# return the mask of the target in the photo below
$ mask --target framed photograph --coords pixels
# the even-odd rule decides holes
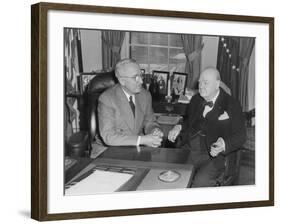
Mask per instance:
[[[160,71],[154,70],[152,73],[153,77],[156,81],[159,87],[159,94],[163,96],[166,96],[168,91],[168,87],[169,73],[168,71]]]
[[[86,87],[89,83],[96,75],[95,73],[80,73],[80,77],[81,81],[79,82],[81,82],[81,86],[80,88],[82,92],[80,93],[83,93],[84,92]]]
[[[152,77],[152,74],[150,74],[144,73],[143,75],[142,73],[143,87],[147,90],[149,90],[150,85],[152,80],[151,81]]]
[[[39,221],[162,213],[265,206],[274,206],[274,18],[266,17],[231,15],[127,8],[49,3],[39,3],[31,6],[32,15],[31,50],[32,63],[31,74],[32,83],[31,90],[32,131],[31,157],[31,217]],[[97,151],[95,158],[90,158],[88,153],[72,157],[66,153],[69,148],[75,151],[84,150],[92,147],[92,139],[88,138],[93,133],[86,129],[89,125],[85,117],[89,111],[89,106],[82,109],[84,100],[73,97],[66,98],[66,90],[75,94],[79,86],[76,78],[81,72],[86,73],[93,70],[112,70],[119,58],[134,58],[147,74],[153,74],[162,87],[160,94],[168,94],[169,73],[174,74],[176,83],[179,78],[179,94],[184,88],[182,84],[193,91],[198,89],[198,79],[202,72],[210,68],[219,72],[222,85],[219,94],[227,94],[239,101],[245,117],[245,127],[246,131],[245,140],[235,152],[235,163],[226,162],[228,155],[221,156],[225,172],[230,164],[235,165],[234,174],[231,178],[224,172],[218,177],[211,187],[202,187],[194,188],[194,179],[198,173],[193,164],[189,162],[187,150],[170,148],[130,147],[108,147],[101,151]],[[219,119],[232,119],[232,114],[220,108],[222,113]],[[83,89],[91,77],[82,75]],[[108,74],[105,78],[112,82],[112,74]],[[99,56],[94,52],[103,52]],[[239,124],[244,125],[242,118]],[[115,44],[110,43],[111,38]]]
[[[144,75],[145,75],[145,69],[141,69],[141,74]]]
[[[186,73],[174,72],[173,71],[173,75],[171,77],[171,92],[175,94],[176,95],[184,95],[185,93],[186,86],[187,82],[187,75]]]

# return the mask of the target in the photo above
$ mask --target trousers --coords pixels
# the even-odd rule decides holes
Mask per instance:
[[[217,159],[221,159],[223,158],[215,158],[211,157],[207,148],[205,144],[204,136],[198,135],[191,139],[189,143],[184,146],[184,148],[190,151],[188,160],[187,161],[188,163],[193,165],[195,170],[191,186],[192,188],[197,187],[211,187],[216,186],[217,182],[217,178],[225,171],[225,166],[217,166],[215,162],[216,160]]]

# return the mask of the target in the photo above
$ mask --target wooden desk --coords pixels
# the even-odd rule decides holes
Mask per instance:
[[[110,147],[102,154],[97,158],[95,160],[87,158],[79,158],[77,164],[71,169],[65,173],[65,180],[66,186],[70,186],[72,182],[76,182],[77,180],[81,180],[81,176],[85,175],[90,171],[96,167],[101,167],[120,168],[134,171],[134,175],[127,183],[120,187],[119,191],[151,190],[156,189],[173,189],[178,187],[176,182],[170,185],[166,183],[161,183],[161,182],[156,175],[160,172],[168,170],[174,170],[185,175],[180,178],[182,186],[184,180],[184,187],[180,187],[180,188],[189,187],[193,172],[193,166],[186,163],[188,156],[188,151],[181,149],[171,148],[173,149],[165,148],[137,147]],[[85,167],[81,170],[81,166]]]
[[[183,116],[187,115],[186,114],[186,111],[189,104],[184,104],[176,102],[173,102],[169,103],[165,101],[153,101],[152,104],[153,109],[155,113],[166,113],[171,112],[169,113],[177,114]],[[170,107],[171,109],[171,111],[168,111],[167,108]]]

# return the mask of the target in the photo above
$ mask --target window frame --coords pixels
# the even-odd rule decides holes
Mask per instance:
[[[167,70],[171,72],[170,53],[170,49],[178,49],[183,50],[183,45],[182,47],[172,46],[170,45],[170,41],[171,35],[180,35],[182,34],[172,33],[163,33],[147,32],[136,31],[132,32],[129,32],[129,44],[128,42],[129,48],[129,57],[132,58],[132,48],[133,46],[140,47],[146,47],[148,48],[147,55],[148,61],[147,65],[147,69],[145,69],[146,73],[150,73],[150,75],[153,71],[153,70],[150,65],[151,65],[150,60],[150,52],[151,48],[155,47],[160,48],[164,48],[168,50],[168,54],[167,52],[168,57],[167,62],[168,60],[168,65],[167,63],[168,68]],[[149,43],[151,39],[149,38],[154,34],[163,34],[168,35],[168,44],[166,45],[161,45],[151,44]],[[132,44],[132,33],[143,33],[148,34],[148,43],[146,44]],[[145,68],[140,67],[143,69]],[[183,70],[182,72],[184,72]]]

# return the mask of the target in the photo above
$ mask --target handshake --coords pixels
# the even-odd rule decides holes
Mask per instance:
[[[163,139],[164,134],[163,133],[159,128],[154,128],[156,129],[153,129],[152,133],[142,136],[141,137],[140,144],[152,147],[158,147],[160,146]],[[181,125],[175,125],[173,129],[169,131],[168,138],[169,141],[174,142],[181,130]]]

